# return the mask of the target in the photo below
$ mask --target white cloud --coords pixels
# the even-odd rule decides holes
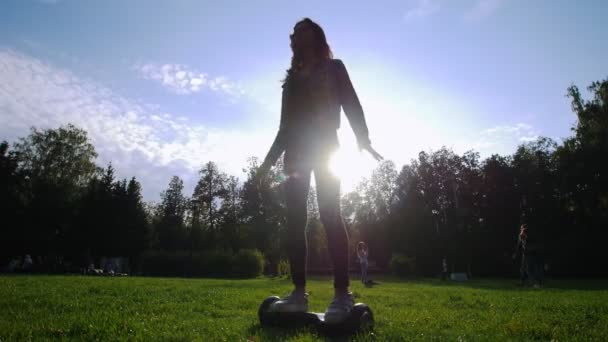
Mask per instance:
[[[458,2],[462,7],[458,10],[465,21],[472,22],[478,21],[488,17],[494,14],[499,10],[504,7],[508,0],[473,0],[471,1],[467,1],[467,4],[462,4]],[[404,16],[406,21],[412,21],[428,17],[433,15],[440,11],[444,7],[449,7],[449,5],[454,5],[450,2],[445,0],[410,0],[409,3],[411,5],[407,10]]]
[[[484,133],[487,134],[491,135],[503,133],[512,133],[527,132],[532,130],[532,126],[522,123],[517,123],[519,124],[508,126],[510,125],[503,125],[497,126],[484,130]]]
[[[168,64],[147,63],[143,64],[136,64],[133,68],[145,79],[155,81],[174,93],[183,95],[196,93],[206,89],[224,94],[234,99],[239,97],[245,93],[243,87],[223,76],[211,77],[207,74],[196,70],[181,64]]]
[[[239,176],[247,158],[252,155],[262,156],[274,136],[274,131],[252,130],[248,131],[226,130],[192,124],[186,117],[159,112],[156,106],[142,103],[123,97],[97,82],[81,78],[68,70],[61,69],[40,60],[11,49],[0,49],[0,138],[11,141],[28,134],[30,125],[39,128],[54,128],[68,123],[72,123],[86,130],[99,154],[98,164],[103,165],[111,161],[121,178],[135,176],[143,183],[144,197],[148,200],[158,198],[158,193],[165,188],[171,176],[175,174],[183,178],[187,186],[186,195],[190,192],[196,177],[196,171],[208,160],[216,161],[226,172]],[[168,82],[176,82],[177,74],[173,73],[167,77]],[[221,88],[222,82],[216,82],[214,86]],[[172,65],[166,70],[175,70]],[[184,70],[186,79],[188,71]]]
[[[483,19],[492,15],[498,11],[505,4],[506,0],[476,0],[473,6],[466,10],[464,14],[464,19],[468,21],[477,21]]]
[[[530,136],[523,136],[519,137],[519,141],[523,143],[530,142],[537,140],[539,137],[539,135],[532,135]]]
[[[511,153],[514,151],[502,151],[499,149],[519,144],[536,140],[539,136],[538,132],[529,124],[522,123],[518,123],[513,125],[501,125],[489,128],[482,131],[477,141],[473,144],[472,148],[482,151],[486,150],[495,153]]]
[[[439,10],[441,6],[436,0],[416,0],[412,7],[408,9],[405,15],[405,20],[409,21],[414,19],[426,17],[433,14]]]

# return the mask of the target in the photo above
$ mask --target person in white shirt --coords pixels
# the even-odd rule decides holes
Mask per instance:
[[[24,259],[23,264],[22,266],[23,270],[28,270],[28,271],[32,268],[33,264],[33,262],[31,256],[28,254],[26,254]]]

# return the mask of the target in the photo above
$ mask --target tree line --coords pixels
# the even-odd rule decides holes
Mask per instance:
[[[362,239],[369,245],[370,259],[386,269],[398,258],[409,260],[411,274],[433,275],[439,271],[442,259],[446,258],[452,271],[468,272],[474,275],[493,275],[513,273],[518,270],[511,259],[519,226],[524,223],[541,235],[550,273],[558,275],[605,275],[607,259],[603,251],[608,241],[608,167],[605,159],[608,151],[608,79],[587,87],[592,98],[585,100],[575,85],[567,89],[577,121],[572,128],[573,135],[559,143],[545,137],[521,145],[509,156],[492,155],[484,160],[474,151],[458,154],[445,147],[436,151],[422,152],[399,170],[392,161],[384,161],[351,192],[342,195],[342,212],[353,245]],[[260,183],[255,176],[260,162],[252,156],[244,167],[245,180],[241,180],[222,171],[211,160],[198,171],[199,178],[192,194],[185,194],[182,180],[174,175],[157,203],[144,203],[141,193],[142,186],[136,178],[116,179],[112,164],[100,168],[95,162],[97,155],[85,131],[71,124],[54,129],[32,129],[29,135],[12,144],[0,143],[1,228],[0,257],[3,264],[15,256],[29,254],[41,262],[84,265],[103,256],[124,256],[132,260],[134,270],[140,257],[149,250],[190,254],[213,251],[237,254],[243,250],[255,249],[263,253],[267,269],[275,269],[286,255],[282,242],[286,235],[282,164],[275,166],[266,180]],[[309,266],[328,268],[331,264],[326,248],[324,229],[319,219],[314,188],[309,195]]]

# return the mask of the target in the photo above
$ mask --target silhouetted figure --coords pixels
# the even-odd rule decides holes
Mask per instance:
[[[521,286],[525,285],[528,278],[527,267],[524,251],[525,250],[527,227],[525,224],[522,224],[518,233],[516,247],[512,257],[514,261],[519,255],[521,257],[520,262],[519,275],[520,273],[520,284]]]
[[[445,281],[448,279],[448,269],[447,258],[445,257],[443,258],[442,258],[441,277],[442,280]]]
[[[368,266],[368,248],[366,244],[362,241],[360,241],[357,245],[357,255],[358,259],[361,269],[361,280],[364,285],[368,285],[369,279],[367,274]]]
[[[342,107],[355,133],[359,148],[368,151],[378,160],[382,158],[371,146],[363,111],[344,64],[333,57],[321,27],[306,17],[296,24],[291,35],[292,60],[283,84],[280,129],[259,171],[259,178],[263,178],[284,152],[284,171],[287,176],[286,191],[288,237],[287,248],[295,290],[288,296],[276,302],[272,309],[276,311],[308,311],[308,301],[305,289],[307,244],[305,229],[307,222],[307,197],[310,185],[311,171],[315,174],[319,212],[327,235],[328,246],[334,268],[334,281],[335,297],[326,310],[326,321],[330,323],[343,320],[351,310],[354,302],[349,290],[348,263],[348,236],[340,213],[340,180],[330,172],[328,163],[331,155],[339,146],[337,133],[340,123],[340,111]]]
[[[29,271],[32,269],[33,265],[33,261],[30,255],[28,254],[26,254],[23,262],[22,269],[25,271]]]
[[[537,231],[531,230],[527,224],[522,224],[520,230],[517,241],[516,251],[514,254],[514,259],[517,254],[521,254],[520,274],[521,286],[526,285],[527,281],[530,280],[534,282],[534,287],[541,287],[543,283],[544,273],[544,259],[542,253],[542,241]]]

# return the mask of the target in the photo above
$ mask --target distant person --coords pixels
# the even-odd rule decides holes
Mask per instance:
[[[525,251],[527,262],[529,278],[533,283],[533,287],[542,287],[544,280],[544,271],[545,267],[544,256],[544,240],[542,237],[541,233],[537,227],[532,226],[527,228],[526,248]]]
[[[519,269],[520,283],[521,287],[525,285],[528,277],[527,268],[524,251],[525,247],[526,239],[526,225],[522,224],[520,227],[519,232],[517,237],[515,251],[512,256],[513,260],[515,261],[519,255],[520,259],[520,265]]]
[[[442,269],[441,276],[442,280],[446,281],[448,278],[448,271],[447,258],[443,257],[445,258],[442,258]]]
[[[22,269],[25,271],[29,271],[32,269],[33,265],[33,261],[30,255],[28,254],[26,254],[23,262]]]
[[[514,261],[520,255],[520,266],[519,270],[520,276],[520,285],[525,286],[528,278],[528,270],[526,256],[524,251],[526,246],[527,236],[527,225],[523,223],[520,227],[519,233],[517,237],[517,242],[515,252],[513,253],[513,257]]]
[[[357,246],[357,255],[358,259],[361,269],[361,280],[363,284],[368,285],[369,281],[367,273],[368,267],[368,248],[366,244],[362,241],[360,241]]]
[[[343,62],[333,57],[322,28],[307,17],[296,24],[290,37],[293,54],[290,67],[283,82],[281,116],[278,133],[257,175],[261,182],[284,151],[284,172],[287,177],[285,187],[286,194],[288,239],[285,246],[289,254],[291,276],[295,288],[291,294],[274,303],[270,310],[281,312],[303,312],[308,310],[308,295],[305,289],[307,244],[305,232],[307,221],[307,196],[309,191],[311,172],[314,171],[320,217],[326,231],[328,246],[334,269],[334,296],[325,313],[325,320],[329,323],[341,322],[349,315],[355,301],[349,290],[348,263],[348,238],[340,210],[340,181],[329,169],[329,159],[339,146],[337,132],[342,107],[357,138],[359,149],[368,151],[377,160],[383,159],[371,146],[363,110]]]
[[[518,236],[516,251],[513,256],[515,258],[517,254],[521,255],[520,274],[521,286],[526,285],[528,280],[532,281],[534,287],[542,287],[544,278],[544,260],[542,251],[543,249],[542,243],[539,232],[531,229],[527,224],[522,224]]]

